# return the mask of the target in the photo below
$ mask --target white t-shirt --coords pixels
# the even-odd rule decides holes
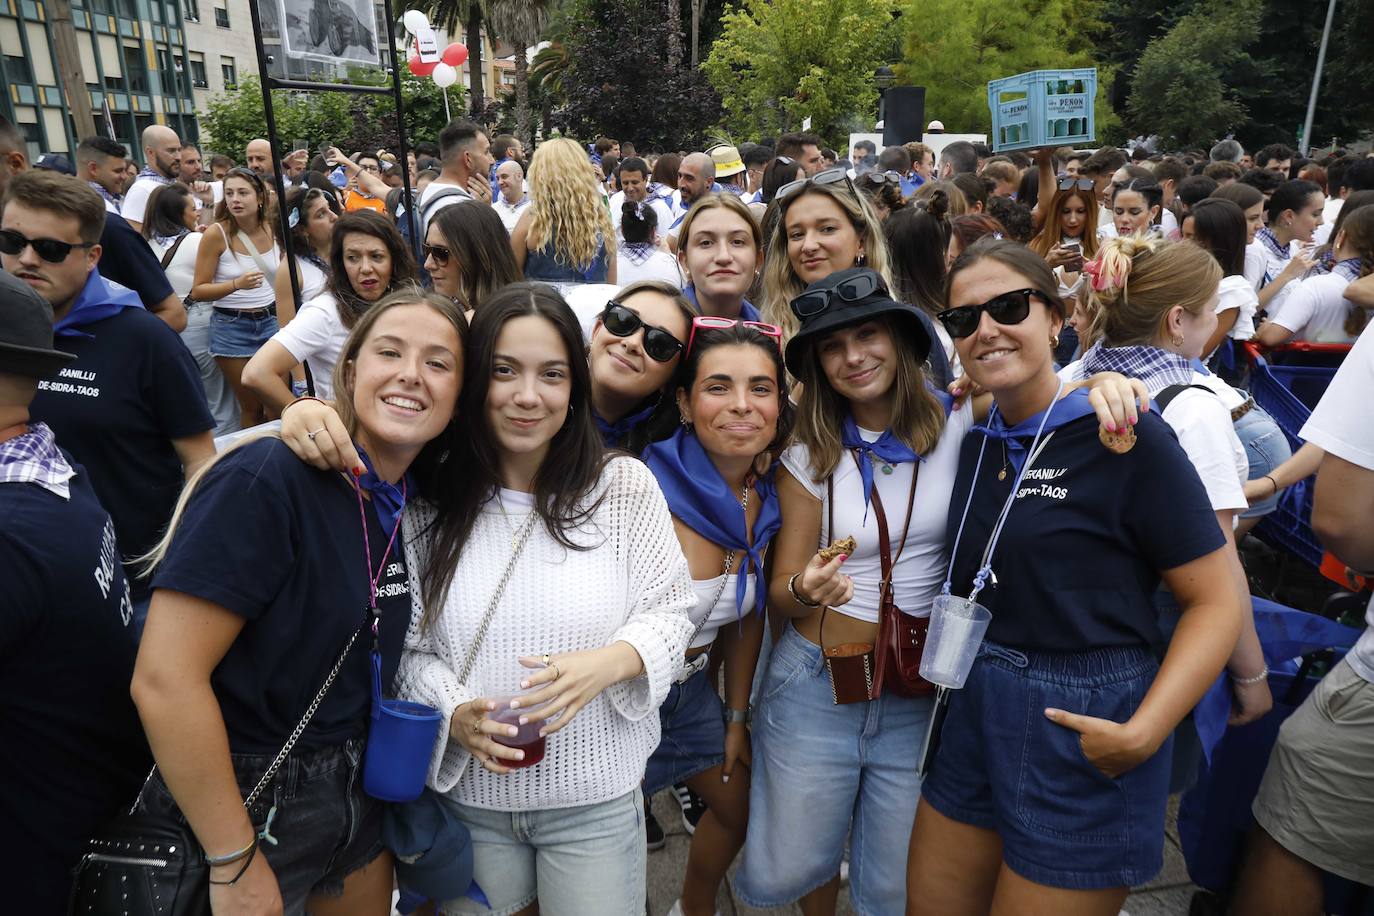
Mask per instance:
[[[512,232],[521,215],[530,203],[528,196],[524,196],[516,204],[511,204],[499,193],[493,201],[492,205],[508,233]],[[442,204],[436,206],[436,212],[443,208]]]
[[[1244,278],[1250,283],[1254,290],[1258,291],[1264,283],[1267,260],[1264,246],[1260,241],[1256,240],[1248,244],[1245,250],[1245,255],[1243,273]]]
[[[1350,307],[1343,294],[1349,280],[1335,273],[1327,273],[1289,282],[1287,294],[1277,308],[1271,305],[1271,321],[1294,333],[1294,339],[1322,343],[1352,343],[1355,339],[1345,332],[1344,325]]]
[[[296,259],[300,283],[301,302],[306,303],[323,293],[327,286],[328,279],[326,273],[313,263],[303,259]]]
[[[946,538],[950,500],[958,467],[961,445],[972,424],[972,410],[967,406],[951,413],[935,449],[921,463],[908,539],[893,573],[894,598],[899,608],[914,616],[926,616],[945,579],[949,559]],[[872,623],[878,622],[881,569],[876,513],[863,503],[861,475],[851,453],[844,452],[833,474],[835,498],[834,533],[829,530],[826,480],[813,480],[809,451],[800,443],[788,449],[781,458],[784,468],[823,505],[819,548],[846,536],[854,536],[858,547],[845,563],[842,571],[854,579],[854,593],[850,602],[831,610]],[[883,472],[881,461],[874,460],[874,487],[883,501],[893,554],[899,549],[914,466],[911,462],[895,465],[890,475]],[[881,433],[859,429],[865,441],[876,441]]]
[[[706,580],[693,580],[693,588],[697,596],[697,603],[690,614],[694,626],[701,625],[700,629],[689,645],[689,649],[711,645],[721,627],[732,624],[754,612],[756,596],[756,577],[751,571],[747,576],[746,590],[742,609],[736,602],[738,575],[733,573],[723,577],[725,581],[722,588],[722,575]],[[707,606],[718,593],[719,597],[713,605]]]
[[[436,180],[428,184],[421,195],[419,207],[420,218],[423,223],[421,238],[425,238],[429,222],[442,209],[456,203],[473,200],[471,194],[464,188],[452,183]],[[440,191],[456,191],[459,193],[447,193],[440,196]]]
[[[1301,437],[1336,457],[1369,471],[1374,471],[1374,399],[1369,395],[1374,389],[1374,335],[1365,332],[1359,337],[1301,432]],[[1374,682],[1374,601],[1366,613],[1367,629],[1346,657],[1352,668],[1365,680]]]
[[[1336,218],[1338,217],[1345,200],[1339,197],[1329,197],[1324,206],[1322,215],[1323,223],[1314,231],[1313,242],[1316,246],[1325,245],[1330,239]]]
[[[1194,373],[1190,384],[1204,386],[1214,393],[1190,389],[1178,393],[1160,415],[1172,428],[1203,483],[1214,511],[1247,509],[1249,505],[1242,488],[1249,474],[1248,456],[1235,432],[1229,411],[1244,403],[1244,398],[1233,388],[1215,376]],[[1084,378],[1082,360],[1077,360],[1060,369],[1059,376],[1067,381]],[[1149,391],[1152,398],[1164,389],[1158,388]]]
[[[656,231],[660,236],[666,235],[675,220],[676,216],[667,201],[662,198],[650,197],[647,202],[653,209],[657,217]],[[623,240],[621,229],[623,218],[623,207],[625,200],[625,195],[623,191],[619,191],[610,197],[609,205],[611,218],[616,232],[617,238]]]
[[[661,249],[654,249],[647,258],[638,263],[626,251],[622,245],[617,248],[616,280],[618,285],[625,286],[641,280],[660,280],[668,282],[680,289],[684,286],[678,262],[671,254]]]
[[[142,223],[145,218],[148,199],[154,191],[166,183],[149,178],[138,178],[125,195],[121,206],[120,215],[125,219],[132,222]]]
[[[173,257],[164,270],[168,281],[176,295],[183,300],[190,292],[193,285],[195,264],[199,246],[203,236],[198,232],[188,232],[182,239]],[[149,239],[148,243],[159,263],[171,245],[162,246]]]
[[[1237,340],[1249,340],[1254,336],[1255,330],[1253,318],[1258,306],[1258,295],[1248,279],[1242,275],[1230,275],[1222,278],[1218,288],[1218,304],[1216,308],[1217,316],[1231,309],[1239,309],[1235,323],[1228,336]]]
[[[340,320],[334,296],[327,292],[306,302],[297,313],[294,319],[271,338],[281,345],[299,362],[308,361],[318,397],[328,400],[333,398],[332,379],[335,366],[349,333]]]

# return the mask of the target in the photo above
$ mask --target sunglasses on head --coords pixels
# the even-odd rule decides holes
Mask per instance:
[[[828,185],[842,182],[848,186],[851,193],[855,193],[852,181],[848,178],[847,169],[837,167],[819,172],[815,176],[792,181],[781,186],[775,194],[775,200],[782,201],[794,196],[804,189],[812,185]]]
[[[868,271],[849,278],[831,287],[805,292],[791,301],[791,309],[798,319],[805,319],[820,314],[828,309],[836,297],[845,302],[859,301],[880,292],[886,295],[887,289],[877,273]]]
[[[650,358],[661,363],[669,362],[685,348],[679,340],[666,330],[646,324],[637,313],[623,304],[610,300],[600,316],[601,324],[608,332],[617,337],[626,338],[643,329],[643,350]]]
[[[90,248],[96,243],[71,243],[53,239],[31,239],[14,230],[0,230],[0,253],[8,255],[20,255],[27,246],[32,246],[40,259],[52,263],[60,263],[66,260],[73,248]]]
[[[713,316],[698,316],[693,319],[691,332],[685,353],[690,354],[697,330],[727,330],[738,325],[754,330],[773,339],[776,344],[781,347],[782,329],[777,325],[754,321]]]
[[[885,171],[880,172],[876,170],[868,173],[864,176],[871,182],[877,184],[893,183],[900,184],[902,177],[900,173],[895,170],[890,169]]]
[[[422,252],[425,260],[432,258],[439,267],[446,267],[451,257],[451,249],[447,247],[425,244],[422,247]]]
[[[997,323],[1003,325],[1017,325],[1028,317],[1030,306],[1030,297],[1043,295],[1036,290],[1027,288],[1003,293],[980,304],[954,307],[939,312],[936,316],[952,338],[965,338],[976,331],[981,319],[981,315],[984,311]]]
[[[1058,180],[1058,190],[1062,192],[1069,191],[1077,188],[1078,190],[1091,191],[1094,187],[1095,183],[1092,179],[1065,177]]]

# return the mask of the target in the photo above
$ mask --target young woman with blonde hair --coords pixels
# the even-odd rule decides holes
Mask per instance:
[[[555,283],[615,283],[614,228],[602,195],[602,189],[588,165],[586,154],[574,140],[558,138],[540,144],[531,161],[528,179],[531,204],[518,220],[511,234],[512,251],[526,279]]]

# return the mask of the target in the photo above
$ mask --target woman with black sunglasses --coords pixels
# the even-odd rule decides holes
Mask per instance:
[[[944,321],[969,372],[997,401],[993,414],[964,441],[949,509],[950,565],[936,573],[946,592],[963,597],[982,586],[977,598],[993,616],[963,689],[952,691],[922,789],[911,838],[906,913],[962,916],[1001,911],[1116,916],[1130,886],[1146,882],[1160,869],[1169,772],[1168,736],[1220,672],[1240,632],[1241,602],[1207,498],[1182,450],[1159,418],[1145,413],[1127,432],[1103,431],[1080,392],[1065,395],[1051,356],[1065,313],[1052,273],[1038,256],[1013,242],[985,239],[966,250],[951,270]],[[1185,613],[1161,667],[1154,659],[1161,638],[1151,596],[1162,577],[1173,589]]]
[[[522,278],[509,243],[509,237],[499,215],[491,207],[478,207],[472,210],[445,206],[430,220],[425,240],[423,265],[429,275],[435,290],[459,303],[471,319],[481,304],[502,288]]]
[[[681,896],[669,916],[693,916],[712,913],[721,881],[745,840],[750,787],[750,694],[764,631],[765,555],[780,520],[774,474],[777,457],[789,439],[792,411],[779,343],[780,331],[775,326],[712,316],[694,318],[685,359],[674,383],[679,426],[670,438],[650,445],[642,456],[663,491],[692,574],[697,603],[691,613],[696,631],[659,714],[662,738],[647,765],[644,786],[646,799],[669,785],[685,784],[705,800],[706,808],[693,834]],[[716,692],[712,655],[720,654],[725,674],[725,705]]]

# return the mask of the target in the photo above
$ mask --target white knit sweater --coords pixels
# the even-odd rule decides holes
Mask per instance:
[[[594,493],[606,492],[598,509],[573,537],[576,543],[594,545],[590,550],[568,550],[555,541],[541,522],[534,525],[465,682],[459,683],[458,670],[511,555],[512,536],[531,510],[511,493],[488,501],[462,551],[444,606],[430,631],[422,631],[420,573],[430,545],[423,533],[434,516],[433,508],[419,501],[405,510],[404,529],[414,611],[397,680],[398,695],[436,707],[444,716],[429,775],[429,786],[466,805],[493,810],[540,810],[584,805],[617,798],[637,786],[660,736],[657,709],[666,697],[693,628],[688,613],[696,603],[687,563],[677,540],[665,500],[649,470],[637,460],[619,457],[609,462]],[[469,763],[470,754],[448,733],[452,715],[457,707],[477,697],[509,692],[518,657],[595,649],[618,641],[629,643],[644,661],[644,675],[612,686],[586,705],[568,726],[548,738],[545,760],[503,776]]]

